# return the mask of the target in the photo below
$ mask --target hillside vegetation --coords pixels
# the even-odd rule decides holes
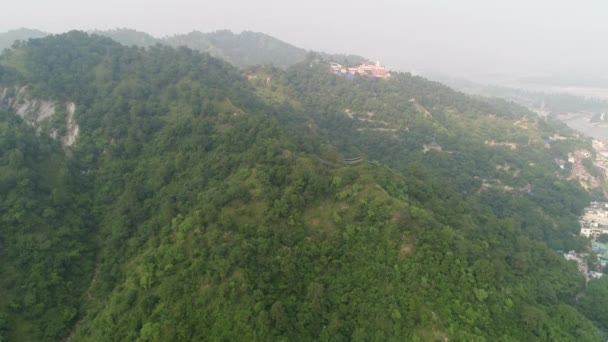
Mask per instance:
[[[75,31],[19,44],[0,57],[0,83],[4,104],[16,97],[12,89],[26,89],[29,98],[74,104],[79,133],[70,151],[62,149],[61,142],[36,129],[10,106],[0,107],[0,292],[0,337],[7,340],[130,341],[252,340],[395,341],[602,341],[606,332],[600,310],[594,310],[588,302],[603,291],[599,283],[580,304],[575,298],[585,294],[585,279],[555,249],[585,249],[585,241],[577,238],[579,212],[594,197],[566,178],[555,161],[577,147],[590,145],[555,120],[539,118],[521,107],[503,101],[475,99],[410,74],[396,74],[388,80],[357,77],[349,80],[330,73],[323,56],[313,54],[285,70],[264,65],[240,70],[217,58],[189,49],[155,45],[145,49],[123,46],[107,38]],[[546,145],[543,138],[557,132],[569,138]],[[59,109],[50,120],[58,127],[67,120]]]

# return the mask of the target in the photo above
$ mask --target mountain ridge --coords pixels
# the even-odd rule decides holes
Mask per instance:
[[[567,178],[555,160],[591,143],[551,118],[541,118],[519,106],[504,101],[475,99],[409,73],[396,73],[388,80],[357,76],[347,78],[330,73],[328,61],[313,55],[285,70],[267,65],[240,70],[224,61],[190,49],[155,45],[145,49],[124,46],[107,38],[76,31],[22,43],[0,56],[0,83],[4,88],[26,86],[32,99],[73,102],[80,135],[68,157],[58,142],[26,125],[11,108],[0,109],[0,187],[7,196],[0,198],[1,287],[6,295],[0,301],[0,336],[18,340],[171,340],[268,339],[305,340],[561,340],[602,341],[603,334],[593,322],[604,317],[577,304],[576,296],[585,292],[585,279],[555,249],[585,250],[587,243],[577,236],[579,213],[595,197]],[[566,139],[547,144],[542,137],[557,132]],[[359,164],[345,165],[340,161],[361,156]],[[431,143],[443,147],[424,151]],[[491,140],[515,145],[490,144]]]
[[[175,47],[186,46],[195,50],[209,53],[213,56],[223,59],[238,67],[244,67],[262,64],[271,64],[281,68],[285,68],[304,60],[309,51],[282,41],[264,33],[245,30],[237,34],[227,29],[204,33],[199,31],[158,38],[144,32],[126,28],[119,28],[108,30],[93,30],[91,33],[108,37],[126,46],[137,46],[148,48],[157,44],[167,45]],[[0,34],[0,51],[11,46],[16,40],[26,40],[32,38],[41,38],[49,34],[41,31],[25,29],[20,29]],[[362,57],[353,55],[333,54],[319,52],[322,56],[347,64],[355,64],[369,61]]]

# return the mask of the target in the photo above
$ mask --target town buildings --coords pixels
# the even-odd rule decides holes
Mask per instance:
[[[578,271],[584,276],[587,281],[600,278],[603,276],[603,273],[595,271],[589,270],[588,261],[589,255],[585,253],[578,253],[574,251],[570,251],[567,253],[562,254],[566,260],[574,261],[576,262]],[[601,263],[601,258],[598,257],[598,259]],[[605,266],[599,266],[603,268]]]
[[[602,243],[597,240],[601,235],[608,234],[608,203],[602,202],[591,202],[590,206],[584,209],[584,213],[579,220],[581,228],[579,235],[592,239],[592,255],[597,256],[598,271],[605,268],[608,263],[608,245]],[[583,274],[588,281],[594,279],[602,277],[603,273],[595,271],[589,271],[587,261],[590,255],[585,253],[576,253],[574,250],[564,254],[565,259],[576,261],[579,272]]]
[[[607,234],[608,236],[608,203],[598,202],[592,202],[590,206],[586,208],[579,221],[581,225],[581,229],[580,234],[588,238],[595,239],[599,238],[600,235]]]

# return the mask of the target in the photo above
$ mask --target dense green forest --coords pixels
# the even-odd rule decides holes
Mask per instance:
[[[397,73],[387,80],[358,77],[347,79],[330,73],[324,55],[308,54],[303,62],[284,69],[266,66],[237,69],[224,61],[190,49],[162,46],[126,47],[104,37],[75,31],[21,43],[0,56],[0,291],[0,341],[69,341],[312,340],[335,341],[601,341],[606,339],[605,310],[593,304],[605,302],[606,281],[591,282],[588,287],[578,270],[555,250],[588,249],[587,242],[577,237],[579,213],[595,197],[565,177],[556,160],[567,158],[569,150],[590,145],[556,120],[539,118],[522,107],[504,101],[472,98],[442,85],[408,74]],[[79,133],[73,146],[46,134],[71,121],[59,108],[48,118],[36,117],[35,99],[74,104]],[[544,138],[556,132],[569,139],[547,143]],[[22,115],[26,105],[31,115]]]

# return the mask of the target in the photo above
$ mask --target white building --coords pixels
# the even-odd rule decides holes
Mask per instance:
[[[608,234],[608,228],[607,230],[605,226],[599,226],[596,222],[592,222],[589,226],[585,226],[581,228],[580,235],[588,238],[592,238],[597,239],[600,235],[607,234]]]

